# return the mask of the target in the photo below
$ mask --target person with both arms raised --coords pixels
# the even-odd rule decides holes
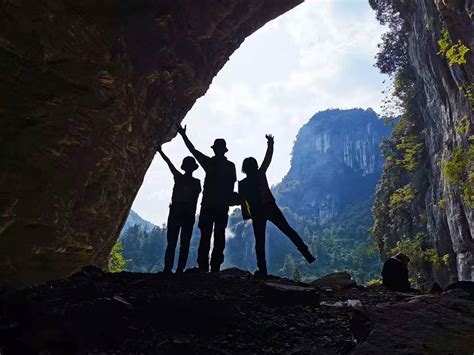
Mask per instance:
[[[265,277],[267,273],[265,254],[265,244],[266,222],[270,221],[284,233],[295,245],[308,262],[313,263],[315,259],[302,239],[294,229],[289,224],[281,211],[277,205],[268,184],[266,173],[272,159],[274,143],[274,139],[272,135],[266,135],[267,143],[267,149],[265,157],[259,168],[255,158],[249,157],[244,160],[242,166],[242,171],[247,177],[239,182],[239,195],[242,203],[241,207],[243,219],[252,219],[252,223],[256,242],[255,244],[258,269],[254,276]]]
[[[220,266],[224,260],[225,236],[225,231],[228,221],[229,206],[233,204],[234,194],[234,186],[236,179],[236,172],[235,165],[225,157],[225,153],[228,151],[225,140],[221,138],[216,139],[212,147],[215,155],[213,157],[209,157],[197,150],[186,135],[186,126],[177,125],[176,129],[183,139],[186,146],[201,166],[206,172],[198,227],[199,226],[201,233],[201,237],[198,252],[198,265],[201,272],[209,272],[209,253],[212,234],[214,229],[214,244],[210,262],[211,272],[216,272],[220,271]]]
[[[174,263],[175,253],[178,237],[180,234],[180,249],[178,263],[176,273],[182,273],[186,266],[195,218],[197,200],[201,190],[200,180],[191,176],[198,166],[194,158],[190,156],[184,158],[182,162],[181,169],[185,172],[184,174],[178,171],[160,147],[158,151],[169,167],[173,175],[175,183],[173,188],[172,199],[167,226],[167,246],[165,254],[164,267],[163,273],[171,273]]]

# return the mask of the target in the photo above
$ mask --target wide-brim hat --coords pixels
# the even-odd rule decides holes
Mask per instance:
[[[393,257],[396,259],[406,263],[410,262],[410,258],[406,255],[400,252],[398,253]]]
[[[182,162],[181,169],[186,171],[186,170],[190,169],[193,171],[197,169],[198,169],[199,166],[197,164],[194,158],[190,156],[188,156],[184,158]]]
[[[226,146],[226,142],[225,139],[221,138],[217,138],[216,140],[215,138],[214,144],[210,147],[214,149],[218,149],[220,148],[224,150],[226,153],[228,150]]]

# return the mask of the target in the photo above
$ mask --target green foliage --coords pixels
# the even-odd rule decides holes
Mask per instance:
[[[470,208],[474,208],[474,147],[472,143],[468,149],[455,148],[450,159],[443,164],[442,168],[442,172],[449,183],[454,185],[459,188],[463,200]]]
[[[382,286],[382,280],[378,278],[374,278],[369,280],[366,285],[369,288],[373,288]]]
[[[307,276],[310,270],[312,275],[317,276],[321,276],[332,272],[344,270],[348,272],[360,283],[366,283],[369,279],[379,277],[380,273],[381,265],[380,257],[378,253],[373,253],[375,248],[368,235],[368,229],[373,223],[372,219],[368,213],[370,207],[371,201],[365,201],[354,205],[345,211],[331,224],[324,227],[309,224],[308,232],[304,235],[318,261],[310,265],[303,263],[301,269],[303,276]],[[309,278],[303,277],[304,280]]]
[[[423,149],[423,144],[418,142],[417,136],[412,135],[408,135],[410,136],[401,137],[401,142],[395,146],[402,154],[403,159],[397,159],[396,162],[403,167],[409,171],[414,171],[418,166],[419,158],[421,153]]]
[[[455,148],[452,155],[450,159],[445,162],[442,167],[442,171],[443,175],[447,178],[448,183],[453,184],[457,184],[464,179],[464,171],[466,163],[466,156],[465,151],[461,148]]]
[[[460,88],[460,89],[464,94],[467,98],[471,105],[474,104],[474,83],[464,83]]]
[[[442,263],[447,266],[449,266],[450,261],[450,257],[449,254],[445,254],[442,258]]]
[[[439,203],[440,208],[445,209],[446,207],[446,203],[445,199],[441,199],[440,198]]]
[[[381,24],[386,26],[389,30],[382,35],[382,43],[379,44],[379,51],[376,56],[376,65],[382,73],[391,75],[397,72],[399,68],[403,67],[408,63],[407,48],[407,32],[408,28],[406,22],[399,14],[402,9],[410,7],[409,2],[403,3],[399,1],[387,0],[369,0],[369,3],[376,12],[376,18]]]
[[[456,65],[454,64],[461,65],[466,63],[465,55],[471,50],[459,40],[457,42],[453,42],[450,36],[449,32],[445,26],[442,30],[442,38],[438,40],[439,50],[437,54],[445,57],[448,61],[449,66]]]
[[[438,255],[436,249],[432,248],[429,248],[424,251],[424,256],[425,260],[429,262],[433,265],[436,270],[439,270],[443,265],[448,266],[449,264],[449,255],[447,254],[441,257]]]
[[[140,227],[139,225],[134,225],[123,232],[119,239],[119,240],[123,246],[123,254],[125,258],[130,259],[126,266],[126,270],[137,272],[155,272],[162,271],[163,267],[164,253],[166,246],[166,228],[156,227],[152,230],[148,232]]]
[[[109,263],[108,267],[110,272],[119,272],[124,271],[128,261],[130,260],[126,260],[123,255],[123,247],[121,243],[117,242],[112,249],[109,259]]]
[[[456,133],[460,135],[466,135],[469,131],[470,125],[470,121],[468,116],[466,115],[460,120],[456,128]]]
[[[410,185],[412,184],[408,184],[403,187],[396,190],[394,192],[390,197],[390,200],[389,205],[391,209],[398,209],[403,207],[410,203],[414,198],[416,193],[415,189]]]
[[[396,246],[390,250],[390,254],[402,253],[406,255],[410,258],[409,269],[411,274],[414,278],[415,284],[419,284],[422,277],[419,270],[423,270],[423,265],[427,263],[431,264],[435,269],[439,269],[444,265],[448,266],[449,260],[449,255],[439,256],[434,248],[425,248],[425,241],[426,235],[422,233],[418,233],[412,238],[403,238],[397,242]]]

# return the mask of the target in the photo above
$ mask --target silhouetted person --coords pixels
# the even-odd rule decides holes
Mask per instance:
[[[182,162],[181,169],[185,172],[184,174],[178,171],[160,148],[157,150],[168,165],[173,175],[175,183],[173,189],[172,199],[167,226],[167,246],[165,254],[164,269],[164,273],[171,273],[174,263],[175,251],[179,234],[180,236],[180,249],[177,269],[176,270],[177,274],[183,272],[186,266],[195,218],[197,200],[201,190],[200,180],[192,176],[192,172],[199,168],[194,158],[190,156],[184,158]]]
[[[382,277],[383,285],[387,288],[396,291],[411,291],[411,285],[408,278],[409,275],[408,270],[408,264],[410,260],[405,254],[399,253],[391,257],[384,263],[382,271]]]
[[[236,174],[235,165],[226,159],[225,154],[228,150],[224,139],[216,139],[212,147],[215,155],[211,158],[198,151],[190,141],[186,134],[186,126],[176,126],[178,132],[182,137],[187,147],[197,160],[206,173],[204,184],[203,195],[198,226],[201,232],[201,237],[198,252],[198,260],[199,270],[205,272],[209,271],[209,255],[210,245],[213,229],[214,231],[214,244],[210,264],[212,272],[218,272],[224,260],[225,236],[225,231],[228,221],[228,215],[229,207],[232,203],[234,186],[236,179]]]
[[[275,199],[270,190],[266,176],[266,172],[271,162],[273,152],[274,140],[272,135],[266,135],[267,141],[267,149],[265,157],[259,169],[256,159],[252,157],[246,158],[243,162],[242,167],[242,171],[247,177],[239,182],[239,194],[242,201],[242,214],[244,219],[252,219],[252,223],[256,242],[255,244],[258,269],[255,274],[257,276],[266,276],[267,274],[265,255],[265,242],[266,222],[270,221],[282,231],[295,245],[310,264],[315,260],[314,256],[310,253],[307,246],[299,235],[289,224],[281,211],[276,204]]]

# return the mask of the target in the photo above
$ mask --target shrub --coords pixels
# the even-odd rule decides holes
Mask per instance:
[[[455,148],[452,155],[450,159],[445,162],[442,167],[442,171],[443,175],[447,178],[448,183],[453,184],[457,184],[463,179],[464,165],[465,164],[464,160],[464,153],[463,149],[459,148]]]
[[[123,248],[120,242],[117,242],[112,249],[109,260],[109,265],[108,265],[110,273],[111,272],[120,272],[124,270],[128,261],[130,261],[125,259],[122,253],[123,252]]]
[[[401,143],[397,144],[396,147],[398,150],[402,152],[403,158],[396,161],[398,165],[402,166],[404,168],[409,171],[413,171],[417,168],[420,155],[423,149],[423,144],[417,142],[417,137],[413,135],[409,135],[411,136],[401,137]]]
[[[382,286],[382,280],[380,279],[371,279],[367,282],[366,286],[369,288],[375,287],[379,287]]]
[[[412,184],[408,184],[403,187],[396,190],[394,192],[390,197],[390,200],[389,205],[391,209],[397,209],[402,207],[406,205],[411,202],[414,198],[416,193],[415,189],[410,185]]]
[[[452,40],[448,31],[445,26],[442,30],[442,38],[438,40],[438,44],[440,48],[437,54],[443,56],[450,61],[447,63],[451,66],[456,64],[459,65],[466,63],[465,55],[470,51],[470,48],[465,45],[459,40],[455,43]]]
[[[445,199],[441,199],[440,198],[439,203],[440,208],[445,209],[446,207],[446,203]]]
[[[458,133],[460,135],[464,135],[468,133],[469,131],[470,124],[469,117],[466,115],[461,119],[456,127],[456,133]]]

